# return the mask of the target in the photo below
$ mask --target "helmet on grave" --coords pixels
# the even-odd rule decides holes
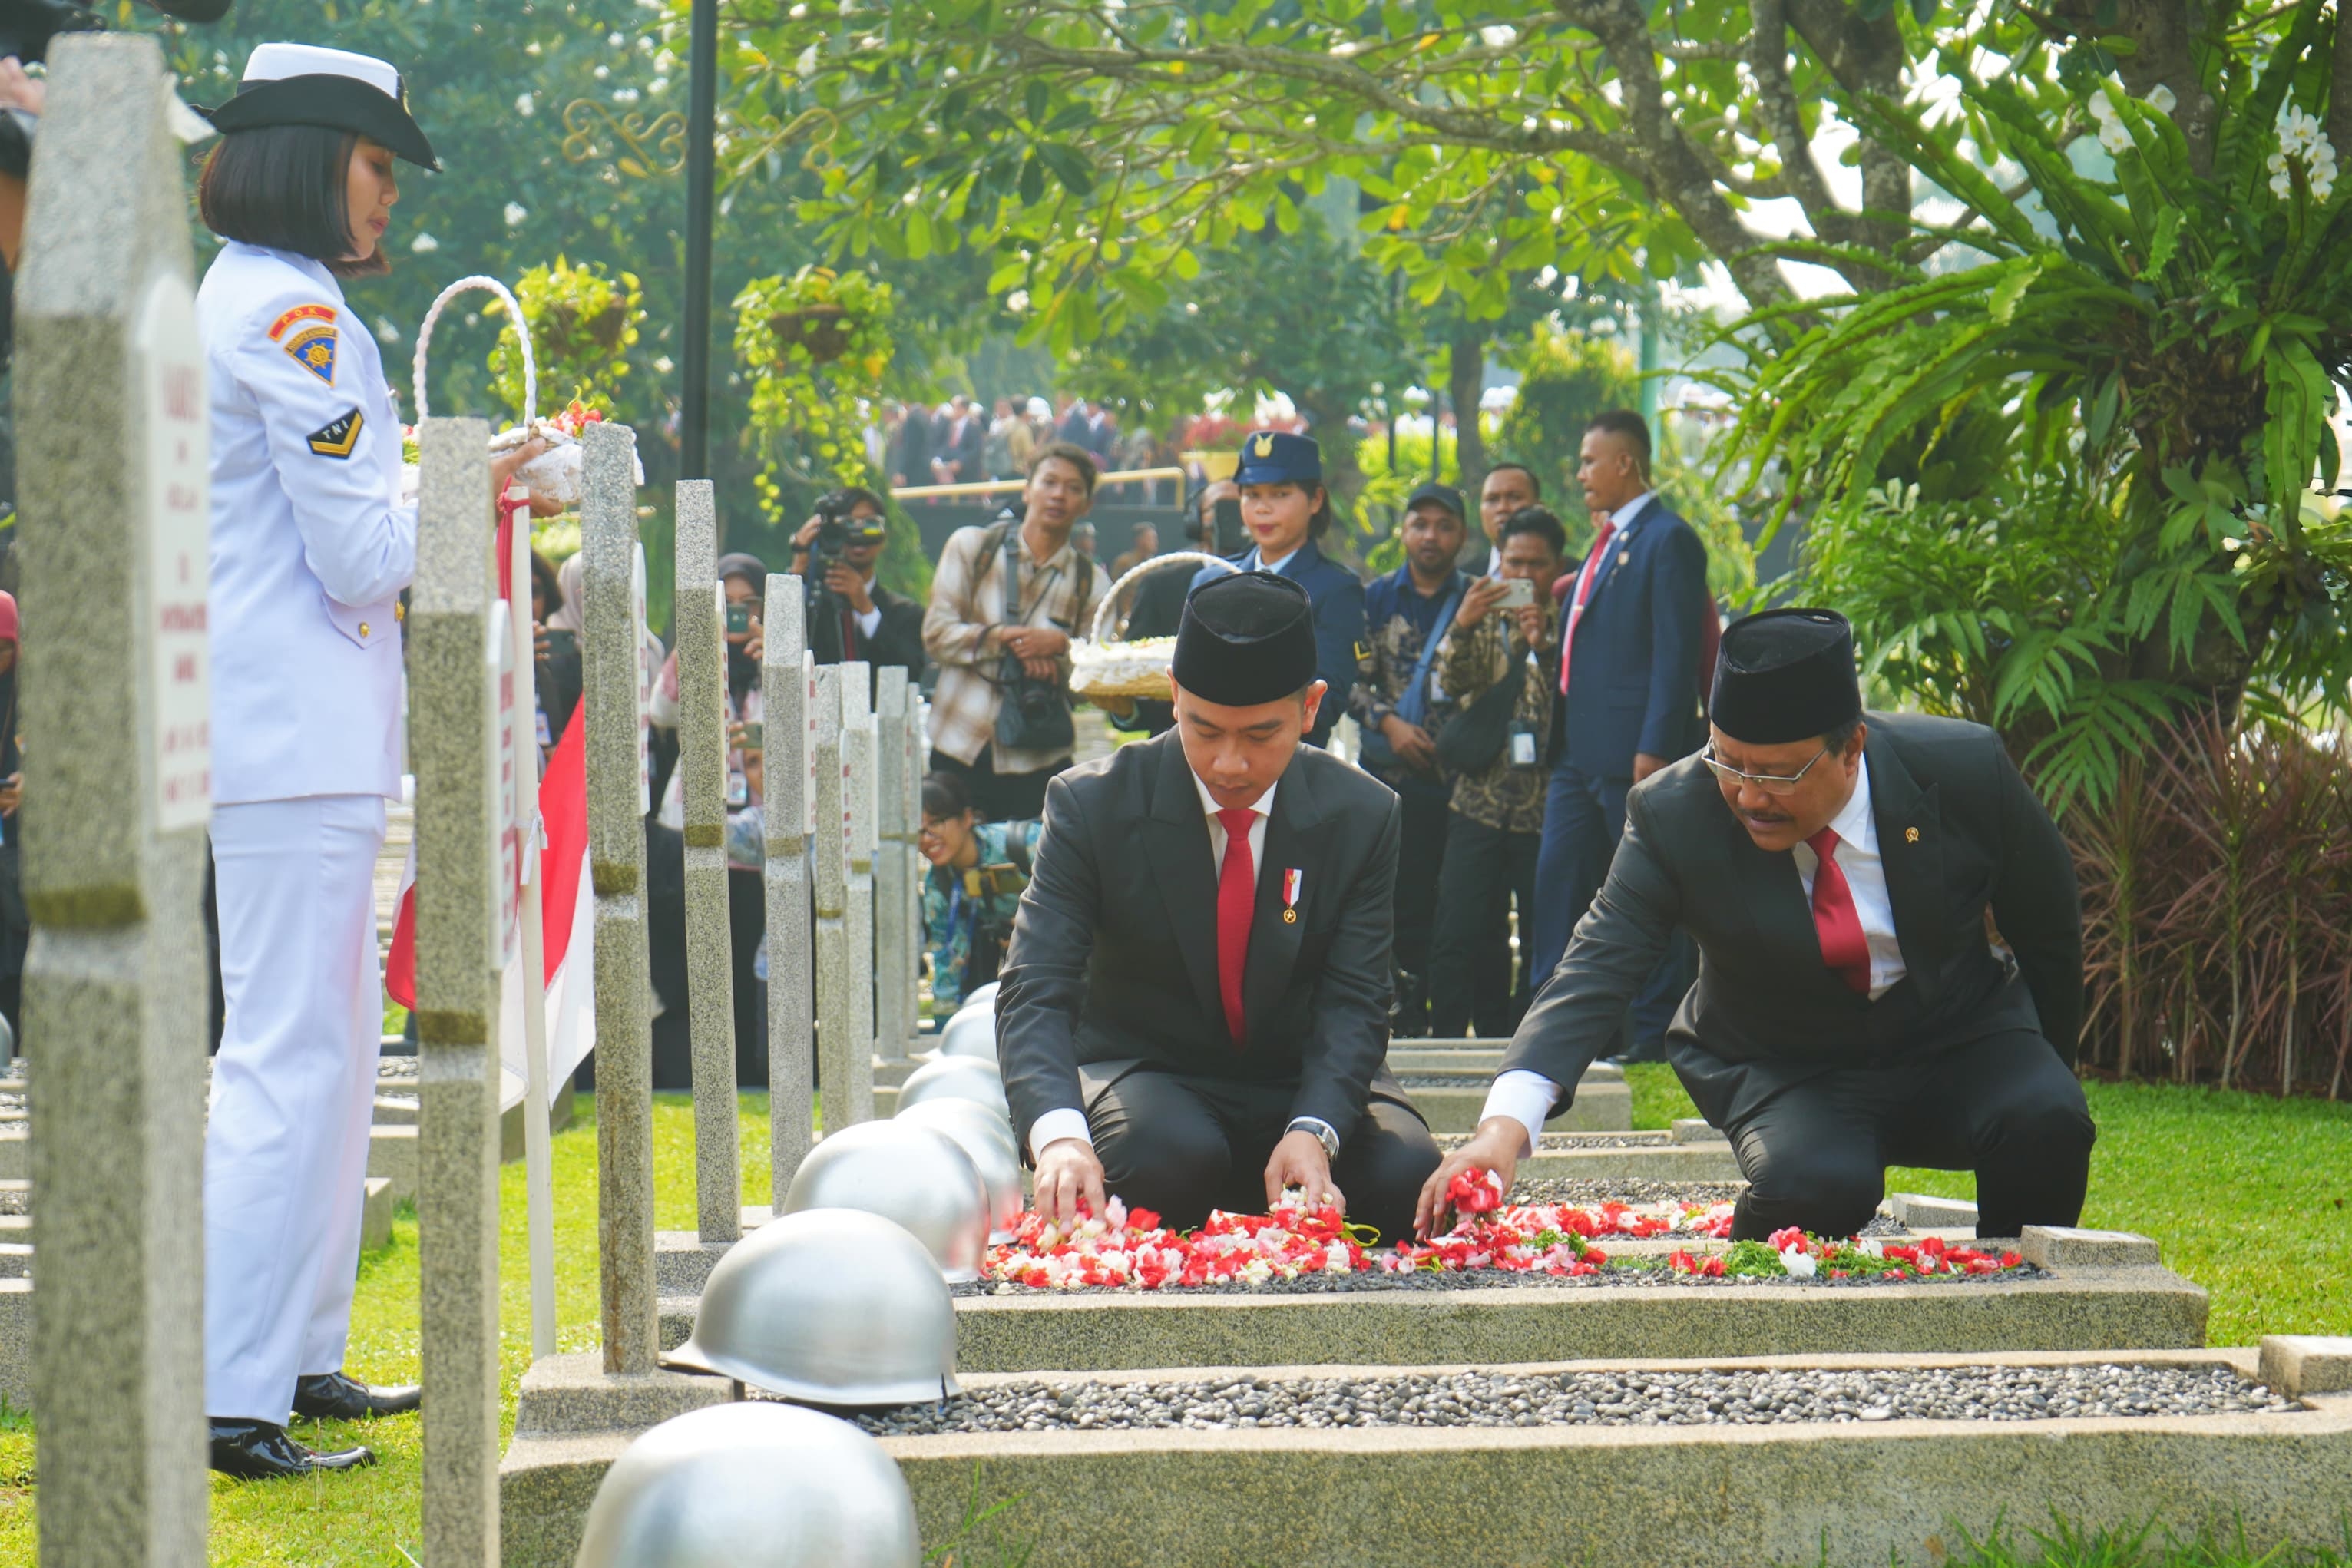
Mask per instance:
[[[972,1057],[941,1056],[914,1070],[900,1088],[896,1103],[900,1109],[934,1098],[960,1098],[972,1100],[987,1107],[1010,1122],[1010,1112],[999,1068],[994,1061]]]
[[[787,1405],[758,1401],[706,1407],[661,1423],[629,1444],[605,1474],[588,1513],[574,1568],[918,1568],[923,1560],[916,1514],[904,1478],[876,1440],[845,1420]]]
[[[814,1209],[778,1216],[750,1233],[719,1258],[704,1286],[690,1339],[663,1360],[669,1366],[719,1374],[793,1401],[838,1407],[865,1407],[931,1402],[960,1392],[955,1374],[957,1335],[951,1295],[930,1252],[903,1226],[878,1215],[850,1209]]]
[[[930,1099],[904,1109],[895,1119],[935,1129],[955,1140],[977,1167],[989,1196],[990,1241],[992,1245],[1012,1240],[1025,1205],[1022,1167],[1009,1125],[991,1110],[972,1100],[951,1098]]]
[[[993,1062],[997,1060],[997,1022],[993,1010],[967,1008],[951,1016],[940,1033],[938,1055],[948,1058],[971,1058]]]
[[[963,999],[958,1011],[978,1009],[994,1013],[1001,982],[992,981],[970,992]]]
[[[934,1128],[896,1119],[855,1124],[825,1135],[794,1172],[782,1211],[787,1215],[819,1209],[857,1209],[895,1221],[923,1245],[948,1283],[977,1280],[988,1243],[990,1207],[988,1190],[976,1165],[955,1139]]]

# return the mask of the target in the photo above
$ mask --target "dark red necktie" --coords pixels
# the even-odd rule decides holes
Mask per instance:
[[[1613,518],[1603,517],[1592,546],[1579,575],[1570,605],[1562,624],[1560,641],[1561,660],[1559,691],[1563,696],[1569,691],[1569,678],[1574,634],[1582,611],[1589,600],[1606,552],[1616,531]]]
[[[1254,913],[1255,877],[1249,839],[1255,815],[1252,808],[1231,808],[1216,813],[1228,840],[1220,875],[1217,906],[1217,944],[1219,989],[1231,1037],[1237,1047],[1245,1040],[1243,981]]]
[[[1867,943],[1847,879],[1832,854],[1841,838],[1832,829],[1825,827],[1806,840],[1818,858],[1811,899],[1812,910],[1823,962],[1855,993],[1867,998],[1870,987],[1870,960]]]

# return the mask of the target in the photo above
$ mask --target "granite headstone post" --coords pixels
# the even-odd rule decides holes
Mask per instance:
[[[906,732],[911,718],[907,671],[903,666],[885,666],[877,671],[877,849],[875,858],[877,1058],[885,1061],[902,1061],[907,1058],[913,1024],[911,976],[915,947],[908,919],[907,885],[910,838],[906,821]]]
[[[24,1038],[39,1059],[40,1090],[32,1106],[31,1183],[41,1225],[32,1346],[43,1568],[202,1568],[208,1491],[203,1395],[201,1194],[205,1087],[206,959],[201,921],[209,779],[207,406],[203,349],[195,329],[183,152],[168,132],[163,56],[148,37],[65,36],[55,40],[15,295],[24,634],[20,721],[24,744],[23,886],[33,930],[23,981]]]
[[[780,1205],[792,1178],[813,1143],[814,1044],[811,891],[808,864],[808,730],[814,702],[813,672],[806,657],[804,588],[799,576],[771,574],[766,582],[762,683],[765,736],[763,822],[766,938],[769,959],[768,1009],[772,1181],[774,1202]]]
[[[919,837],[923,816],[922,803],[929,706],[911,685],[903,753],[906,858],[909,869],[906,893],[907,920],[914,939],[908,971],[903,978],[910,1041],[920,1016],[919,1000],[921,958],[929,947],[922,906],[923,884],[929,867],[920,853]]]
[[[635,605],[636,521],[635,435],[630,427],[608,421],[589,426],[583,435],[583,697],[591,871],[594,902],[593,942],[600,1247],[604,1368],[609,1373],[651,1373],[658,1347],[655,1267],[649,978],[645,889],[646,859],[640,730],[641,627]]]
[[[422,1362],[425,1397],[422,1486],[425,1568],[487,1568],[499,1560],[497,1472],[499,1455],[499,1221],[500,979],[506,958],[501,922],[500,807],[511,805],[511,782],[500,776],[501,744],[510,733],[499,699],[512,702],[517,680],[501,604],[495,614],[488,422],[441,417],[423,426],[416,577],[408,617],[409,747],[415,777],[416,1010],[420,1063],[418,1202]]]
[[[846,661],[841,668],[844,811],[843,826],[846,861],[845,928],[852,980],[850,1120],[872,1120],[876,1018],[875,991],[877,732],[875,717],[870,709],[871,668],[863,661]]]
[[[828,1133],[864,1119],[854,1113],[853,1084],[855,1012],[852,990],[863,978],[854,970],[847,938],[848,871],[845,824],[844,734],[842,711],[845,665],[816,666],[813,702],[815,720],[813,735],[816,828],[813,835],[816,1025],[823,1126]]]
[[[683,801],[687,956],[695,1115],[698,1233],[704,1244],[730,1244],[740,1236],[740,1185],[727,831],[730,747],[727,731],[725,628],[717,566],[717,526],[712,482],[695,479],[677,484],[675,627],[679,700],[678,744]]]

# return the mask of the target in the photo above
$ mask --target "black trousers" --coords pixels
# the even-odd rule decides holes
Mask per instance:
[[[929,764],[931,771],[954,773],[961,777],[979,821],[1018,821],[1041,819],[1047,784],[1052,777],[1071,766],[1071,758],[1065,757],[1040,770],[1024,773],[999,773],[993,766],[992,746],[984,746],[972,763],[967,764],[935,749],[930,752]]]
[[[1733,1238],[1759,1240],[1790,1225],[1826,1236],[1849,1237],[1868,1222],[1882,1199],[1888,1164],[1976,1172],[1980,1236],[2015,1237],[2025,1225],[2074,1226],[2084,1202],[2089,1157],[2097,1134],[2079,1082],[2038,1031],[2011,1030],[1952,1048],[1925,1061],[1836,1071],[1781,1091],[1727,1133],[1750,1189],[1738,1203]]]
[[[1489,826],[1455,813],[1447,826],[1444,861],[1437,889],[1437,919],[1430,963],[1431,1029],[1435,1037],[1460,1037],[1471,1025],[1479,1037],[1504,1038],[1512,1035],[1532,999],[1532,964],[1523,964],[1516,988],[1510,983],[1508,907],[1515,897],[1520,912],[1523,952],[1528,944],[1541,835]]]
[[[1213,1207],[1238,1213],[1265,1213],[1265,1169],[1292,1115],[1293,1087],[1139,1069],[1125,1076],[1094,1100],[1087,1116],[1109,1194],[1158,1211],[1171,1226],[1191,1227],[1202,1224]],[[1441,1161],[1437,1146],[1419,1116],[1375,1098],[1356,1127],[1339,1130],[1342,1149],[1331,1173],[1352,1221],[1374,1226],[1386,1241],[1409,1235],[1419,1189]]]

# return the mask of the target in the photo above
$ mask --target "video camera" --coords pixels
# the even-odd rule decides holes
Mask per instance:
[[[821,587],[831,566],[842,561],[849,548],[881,543],[887,535],[886,525],[880,518],[853,516],[856,503],[845,493],[837,491],[826,494],[814,504],[820,526],[810,544],[808,579],[813,587]]]
[[[109,24],[93,6],[72,0],[0,0],[0,58],[13,57],[27,63],[44,61],[52,38],[58,33],[105,30]],[[229,11],[232,0],[145,0],[152,8],[176,20],[202,23],[218,20]]]

